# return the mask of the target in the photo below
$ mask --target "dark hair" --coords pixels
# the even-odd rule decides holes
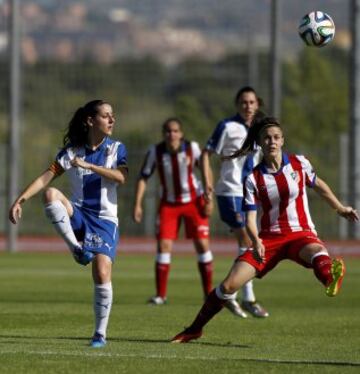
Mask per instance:
[[[263,100],[259,97],[258,96],[254,88],[250,86],[245,86],[241,88],[240,88],[237,93],[236,92],[234,103],[235,101],[235,105],[237,105],[240,98],[244,93],[253,93],[257,99],[259,107],[263,106]]]
[[[228,158],[233,158],[240,157],[246,155],[254,150],[256,144],[258,144],[260,133],[265,129],[269,127],[275,126],[281,128],[280,122],[274,117],[264,116],[264,113],[260,112],[255,116],[246,138],[241,148],[230,156]]]
[[[168,127],[168,126],[171,122],[175,122],[179,124],[180,129],[182,129],[182,123],[179,118],[175,117],[169,117],[163,122],[162,127],[162,133],[165,133],[167,131]]]
[[[87,142],[87,137],[89,129],[87,121],[88,117],[94,117],[98,112],[100,106],[108,103],[102,100],[92,100],[76,110],[68,125],[66,132],[63,138],[63,142],[64,146],[70,144],[73,146],[84,146]]]

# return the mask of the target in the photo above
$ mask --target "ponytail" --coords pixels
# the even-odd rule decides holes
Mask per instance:
[[[98,112],[98,108],[107,102],[100,100],[94,100],[89,102],[82,107],[78,108],[69,122],[66,132],[63,138],[63,142],[64,146],[71,144],[71,145],[76,147],[83,146],[87,143],[87,139],[89,130],[88,124],[87,122],[89,117],[94,117]]]
[[[274,126],[281,128],[280,122],[276,119],[277,118],[264,116],[264,113],[260,112],[255,116],[246,138],[242,146],[239,150],[235,152],[231,155],[226,158],[229,159],[245,156],[255,150],[255,147],[258,143],[260,133],[266,128]]]

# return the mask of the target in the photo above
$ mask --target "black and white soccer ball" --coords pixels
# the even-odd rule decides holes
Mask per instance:
[[[328,14],[321,11],[314,11],[305,15],[301,20],[298,28],[299,34],[303,41],[309,46],[322,47],[326,45],[334,39],[335,33],[335,25],[333,20]]]

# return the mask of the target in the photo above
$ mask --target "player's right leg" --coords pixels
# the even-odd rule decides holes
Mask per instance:
[[[268,312],[256,299],[253,284],[253,280],[251,280],[242,285],[242,292],[241,313],[239,311],[239,316],[244,318],[243,313],[247,317],[246,313],[247,312],[254,317],[261,318],[265,318],[269,316]],[[244,227],[237,227],[232,229],[233,231],[238,243],[238,254],[239,256],[245,253],[251,245],[250,239]]]
[[[76,237],[70,221],[70,217],[73,216],[74,212],[72,205],[62,192],[55,188],[51,187],[45,190],[43,194],[43,200],[45,207],[45,213],[58,233],[65,241],[77,262],[83,265],[87,265],[92,260],[93,256],[91,252],[84,252]]]
[[[198,338],[202,336],[203,327],[223,308],[228,300],[232,300],[235,298],[237,290],[245,283],[254,277],[256,273],[255,268],[247,262],[241,261],[236,261],[232,267],[229,273],[223,282],[211,292],[191,325],[187,328],[175,336],[171,341],[173,343],[184,343]]]
[[[156,295],[152,297],[147,302],[152,305],[162,305],[166,304],[167,300],[167,287],[169,274],[170,270],[171,260],[171,254],[173,243],[173,241],[168,239],[160,239],[158,242],[158,252],[156,256],[155,263],[155,275],[156,291]]]
[[[156,226],[157,248],[157,253],[155,261],[155,271],[156,291],[156,295],[148,300],[148,303],[152,305],[164,305],[167,300],[167,287],[171,261],[171,254],[173,245],[173,241],[177,238],[180,223],[181,209],[171,204],[165,203],[161,203],[159,209]]]

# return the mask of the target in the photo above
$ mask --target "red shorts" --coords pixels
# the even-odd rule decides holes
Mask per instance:
[[[177,239],[182,218],[185,223],[185,229],[186,237],[192,239],[209,238],[209,222],[208,217],[203,214],[204,208],[204,199],[200,197],[195,200],[195,201],[187,203],[171,203],[161,202],[158,213],[156,228],[156,235],[157,239]]]
[[[256,252],[252,248],[248,249],[245,253],[237,258],[236,261],[244,261],[254,266],[257,272],[256,278],[262,278],[265,274],[271,270],[281,261],[287,259],[291,260],[305,267],[309,268],[313,267],[311,265],[300,258],[299,253],[304,246],[308,244],[315,243],[319,244],[323,246],[324,244],[315,234],[309,231],[302,231],[286,234],[267,234],[261,236],[262,241],[265,248],[265,260],[261,263]]]

